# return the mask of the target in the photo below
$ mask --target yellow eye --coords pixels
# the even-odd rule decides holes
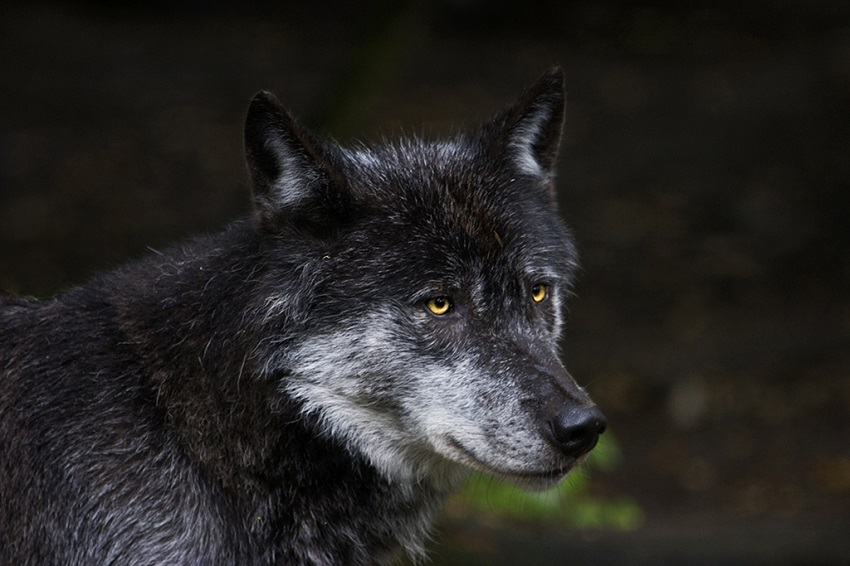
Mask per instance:
[[[534,302],[539,303],[543,301],[547,297],[548,293],[548,289],[547,285],[541,283],[537,283],[532,286],[531,291],[531,296]]]
[[[430,299],[426,302],[426,306],[430,312],[436,315],[443,315],[447,313],[451,308],[451,300],[446,297],[437,297]]]

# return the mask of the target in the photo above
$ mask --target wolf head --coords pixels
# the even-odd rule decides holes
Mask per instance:
[[[544,75],[517,100],[473,133],[435,142],[412,139],[347,149],[312,137],[269,93],[259,93],[251,103],[246,122],[246,155],[253,186],[257,229],[267,233],[263,279],[263,337],[255,354],[264,375],[279,380],[279,391],[300,401],[303,412],[317,416],[327,434],[341,440],[393,480],[447,479],[471,467],[534,489],[554,485],[592,449],[606,425],[603,416],[561,365],[557,351],[564,297],[569,293],[576,257],[572,239],[556,212],[553,172],[563,122],[564,96],[562,73],[557,68]]]

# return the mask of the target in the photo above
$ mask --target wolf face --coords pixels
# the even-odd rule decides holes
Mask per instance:
[[[265,378],[274,380],[280,392],[301,402],[304,412],[320,418],[328,435],[344,439],[389,478],[406,482],[422,479],[450,483],[471,467],[533,489],[557,484],[592,449],[606,425],[605,419],[560,363],[557,351],[564,297],[569,294],[577,257],[572,239],[556,212],[553,172],[563,120],[563,77],[557,69],[545,75],[518,100],[473,133],[437,143],[410,138],[396,143],[348,149],[314,139],[266,92],[255,96],[246,121],[246,154],[254,188],[255,216],[270,241],[261,302],[263,339],[252,355]]]

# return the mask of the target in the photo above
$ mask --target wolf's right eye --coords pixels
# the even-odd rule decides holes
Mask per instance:
[[[531,297],[535,303],[539,303],[543,301],[548,295],[548,286],[541,283],[537,283],[532,286],[531,291]]]
[[[440,296],[429,299],[426,303],[427,309],[432,313],[439,316],[447,313],[451,308],[451,301],[449,298]]]

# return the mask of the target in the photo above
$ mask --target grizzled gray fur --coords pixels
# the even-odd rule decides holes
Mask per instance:
[[[254,213],[216,235],[200,237],[125,266],[45,301],[0,298],[0,565],[95,564],[384,564],[405,551],[416,559],[443,500],[474,468],[534,490],[553,486],[584,459],[605,427],[605,419],[559,363],[557,343],[576,258],[572,239],[556,212],[553,175],[564,110],[563,77],[556,68],[475,132],[436,142],[415,139],[351,148],[319,140],[302,128],[269,93],[259,93],[249,106],[245,134],[246,156],[253,188]]]

